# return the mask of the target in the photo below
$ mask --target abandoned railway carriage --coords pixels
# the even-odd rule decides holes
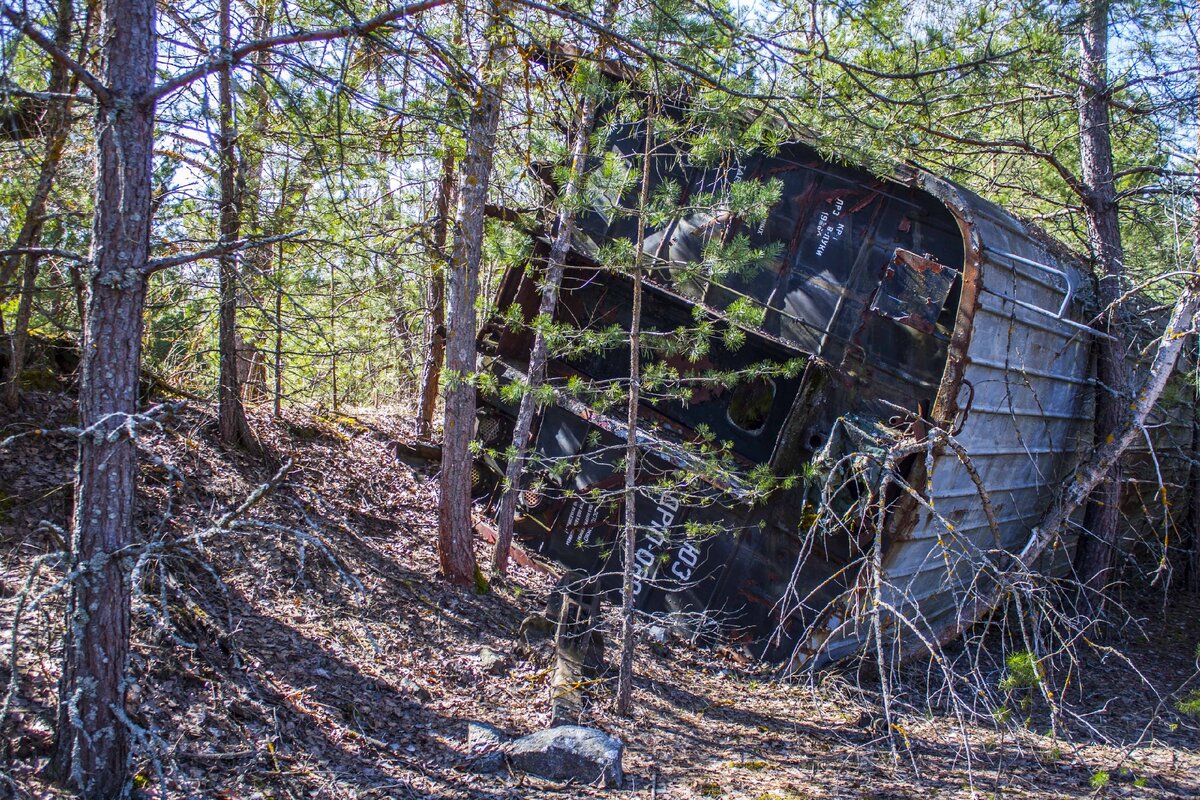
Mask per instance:
[[[887,180],[824,160],[798,143],[721,169],[692,165],[677,151],[662,148],[652,163],[653,189],[669,186],[684,210],[646,236],[643,325],[650,339],[707,320],[717,334],[702,358],[692,360],[647,348],[645,355],[686,375],[758,368],[734,385],[703,385],[688,397],[643,395],[638,436],[641,447],[637,605],[645,611],[673,613],[695,625],[713,621],[766,657],[794,667],[839,659],[866,641],[867,585],[876,559],[883,603],[897,637],[937,641],[972,620],[959,618],[985,564],[1018,549],[1091,438],[1091,330],[1084,325],[1087,282],[1065,252],[992,203],[915,167]],[[595,576],[608,589],[618,586],[621,454],[627,432],[620,404],[607,413],[571,387],[628,379],[628,344],[596,351],[578,350],[551,362],[547,373],[556,397],[540,414],[515,531],[525,548]],[[619,199],[598,194],[579,226],[555,319],[580,330],[629,329],[632,282],[596,264],[597,249],[618,237],[636,240],[636,220],[612,213]],[[877,557],[870,512],[846,521],[847,506],[864,498],[863,481],[879,480],[881,456],[898,441],[920,441],[932,427],[952,432],[970,458],[966,461],[942,441],[895,464],[895,470],[921,497],[890,489]],[[493,393],[481,405],[477,436],[490,452],[478,462],[478,495],[494,504],[516,408]],[[481,336],[482,367],[503,383],[525,378],[532,339],[531,328],[493,322]],[[698,198],[721,198],[733,181],[778,181],[780,197],[761,224],[749,225],[718,204],[702,207]],[[731,241],[740,234],[771,254],[765,268],[719,277],[695,268],[712,240]],[[508,271],[499,290],[497,309],[519,308],[528,323],[537,312],[544,244],[529,266]],[[834,495],[822,526],[820,479],[837,464],[863,467],[848,497]],[[636,171],[643,142],[640,126],[630,125],[610,137],[612,163]],[[765,500],[755,496],[751,471],[764,465],[775,475],[808,474]],[[722,469],[698,463],[695,441],[724,442],[731,451]],[[731,348],[719,333],[749,317],[756,321]],[[982,480],[997,527],[990,525],[968,463]],[[1061,569],[1068,543],[1057,550]]]

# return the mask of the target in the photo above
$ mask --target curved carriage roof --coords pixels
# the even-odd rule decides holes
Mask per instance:
[[[947,639],[975,621],[973,595],[984,596],[989,567],[1024,546],[1033,527],[1052,499],[1052,491],[1072,470],[1091,441],[1092,397],[1089,358],[1093,332],[1082,323],[1087,295],[1082,271],[1061,249],[999,207],[943,179],[916,170],[912,181],[945,203],[962,228],[964,245],[963,287],[944,372],[932,416],[935,424],[954,434],[967,459],[949,447],[935,447],[928,475],[922,462],[913,463],[912,479],[925,482],[924,504],[905,498],[892,509],[889,546],[881,564],[883,599],[904,620],[894,620],[898,638],[931,643]],[[816,635],[798,649],[794,663],[834,661],[860,646],[868,625],[842,609],[832,609]],[[976,477],[984,485],[996,525],[990,524]],[[1061,547],[1056,556],[1063,559],[1068,548]]]

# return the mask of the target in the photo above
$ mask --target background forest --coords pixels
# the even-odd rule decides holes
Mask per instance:
[[[1002,206],[1070,249],[1093,271],[1098,391],[1094,448],[1033,534],[1022,569],[1082,510],[1089,531],[1076,558],[1083,601],[1049,621],[1069,655],[1051,681],[1029,646],[991,654],[997,670],[960,675],[935,656],[924,679],[860,664],[849,676],[759,688],[765,672],[726,649],[674,651],[660,641],[634,667],[635,622],[627,573],[624,612],[605,623],[622,651],[614,704],[593,718],[634,750],[630,791],[661,796],[832,797],[905,796],[910,778],[940,796],[1195,795],[1197,633],[1194,592],[1200,581],[1195,350],[1200,242],[1200,21],[1193,3],[1143,0],[793,3],[690,0],[415,0],[407,5],[286,0],[162,3],[140,0],[0,0],[0,375],[5,654],[0,796],[161,796],[584,796],[583,786],[526,787],[460,772],[452,731],[467,716],[523,729],[545,693],[543,655],[512,649],[522,617],[550,580],[507,552],[516,493],[502,503],[491,571],[477,565],[470,501],[476,392],[496,389],[475,373],[475,341],[482,324],[527,325],[495,299],[506,269],[526,264],[540,242],[549,254],[529,376],[508,461],[508,485],[518,485],[548,357],[633,343],[627,382],[587,390],[636,429],[636,391],[685,393],[685,374],[658,366],[650,353],[704,352],[712,327],[643,345],[635,330],[560,330],[550,321],[577,218],[598,213],[628,219],[637,236],[593,255],[614,274],[643,276],[645,237],[681,216],[677,192],[649,192],[649,151],[667,140],[695,162],[732,173],[743,156],[805,141],[829,160],[893,176],[916,164]],[[1158,400],[1190,410],[1188,499],[1172,511],[1187,521],[1126,542],[1138,522],[1120,518],[1118,458],[1145,435]],[[705,250],[696,268],[705,275],[749,272],[770,255],[736,238]],[[732,182],[729,196],[689,198],[760,222],[780,187]],[[645,158],[627,163],[608,146],[613,133],[635,123],[646,133]],[[387,708],[330,694],[305,706],[312,669]],[[398,467],[415,443],[439,445],[442,469]],[[627,456],[625,561],[632,564],[634,445]],[[1119,696],[1125,668],[1138,676],[1125,704],[1083,695],[1088,679]],[[822,724],[835,730],[818,767],[793,736],[820,737]],[[637,715],[671,736],[720,744],[656,745]],[[506,652],[503,677],[460,655]],[[753,327],[753,310],[733,305],[732,322]],[[793,479],[757,474],[762,493]],[[703,453],[716,473],[727,467],[718,447]],[[202,733],[171,739],[182,719]],[[347,678],[322,659],[340,651]],[[853,762],[841,779],[817,772]]]
[[[364,36],[334,30],[382,9],[232,4],[226,32],[216,29],[217,7],[160,8],[158,71],[183,82],[158,102],[154,143],[152,240],[155,258],[204,249],[221,240],[222,207],[236,204],[236,241],[288,236],[283,242],[245,249],[236,259],[237,346],[245,390],[255,403],[380,404],[412,402],[427,351],[429,289],[439,262],[434,247],[442,173],[461,161],[479,38],[467,9],[438,3]],[[706,130],[691,131],[692,145],[729,153],[748,144],[731,139],[731,121],[742,115],[771,116],[771,138],[808,137],[830,156],[890,171],[892,164],[911,159],[1034,221],[1081,253],[1089,248],[1074,175],[1079,172],[1077,27],[1080,9],[1070,5],[921,4],[912,11],[885,2],[799,9],[762,3],[736,9],[668,4],[621,7],[620,24],[611,27],[613,55],[653,65],[662,92],[682,81],[705,93]],[[94,198],[93,99],[77,77],[49,74],[53,63],[39,46],[10,27],[5,38],[4,231],[11,251],[34,246],[57,251],[38,254],[26,329],[35,337],[78,336],[84,284],[69,254],[87,255]],[[1195,51],[1187,8],[1165,4],[1118,5],[1110,11],[1112,140],[1128,267],[1138,280],[1184,269],[1188,260],[1195,116]],[[510,8],[513,44],[495,68],[505,75],[489,202],[510,216],[487,221],[477,303],[485,314],[500,272],[529,253],[529,237],[543,225],[542,191],[529,164],[564,162],[579,88],[548,72],[536,50],[561,41],[579,47],[595,39],[601,8],[540,9],[536,5]],[[145,367],[175,388],[216,398],[220,267],[211,257],[157,270],[148,292]],[[97,7],[19,8],[84,62],[98,58]],[[5,252],[5,328],[17,331],[23,259]],[[223,41],[238,53],[224,102],[217,69],[189,77],[196,64],[216,64]],[[44,205],[39,230],[24,230],[29,210]],[[234,175],[233,197],[222,194],[223,172]],[[65,107],[57,120],[46,118],[51,98]],[[55,35],[55,12],[67,23]]]

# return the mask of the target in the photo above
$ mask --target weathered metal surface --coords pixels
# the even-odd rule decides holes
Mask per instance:
[[[695,209],[697,196],[720,197],[735,180],[780,181],[781,197],[762,224],[753,228],[719,207],[688,212],[650,231],[643,329],[654,338],[702,320],[715,331],[713,344],[695,358],[644,353],[687,376],[804,360],[804,371],[757,380],[750,388],[702,386],[689,398],[643,395],[640,484],[635,595],[640,610],[669,614],[695,628],[713,623],[763,656],[797,666],[835,660],[860,648],[866,634],[869,533],[861,524],[812,536],[812,487],[796,485],[755,506],[745,474],[756,465],[768,465],[777,473],[830,468],[841,457],[866,465],[899,440],[921,442],[932,425],[953,433],[988,492],[997,530],[990,525],[974,480],[958,454],[941,445],[897,464],[897,473],[921,494],[921,502],[893,489],[889,495],[878,584],[889,618],[884,626],[902,647],[915,640],[938,641],[961,627],[990,565],[1023,546],[1052,494],[1090,445],[1093,394],[1085,278],[1068,255],[998,207],[917,168],[892,181],[824,161],[799,143],[770,156],[752,155],[721,170],[690,165],[680,152],[663,147],[651,167],[656,188],[672,186],[681,204]],[[617,385],[627,376],[628,348],[621,344],[551,362],[556,401],[542,413],[517,525],[519,540],[548,558],[596,576],[601,590],[615,591],[620,570],[615,499],[626,426],[571,388],[578,379]],[[629,329],[629,280],[602,271],[592,260],[602,244],[633,233],[631,220],[611,212],[621,198],[602,196],[584,217],[556,319],[587,330]],[[776,246],[764,268],[718,278],[695,269],[709,242],[743,234],[754,247]],[[502,384],[521,379],[532,335],[526,329],[495,326],[484,335],[487,366]],[[528,322],[536,309],[537,257],[505,278],[498,307],[520,306]],[[481,439],[499,452],[507,446],[514,407],[494,397],[482,410]],[[756,307],[763,319],[736,349],[721,343],[733,304]],[[1146,481],[1147,464],[1172,483],[1187,483],[1177,463],[1148,452],[1130,471]],[[642,146],[638,125],[615,130],[609,142],[616,159],[633,161]],[[1190,417],[1183,415],[1154,429],[1155,448],[1190,440]],[[718,470],[694,453],[706,436],[729,443],[732,453]],[[494,477],[480,481],[480,497],[493,501],[502,469],[499,454],[480,461]],[[1066,566],[1070,540],[1044,561],[1049,570]]]
[[[978,295],[969,320],[972,328],[961,370],[943,382],[944,408],[968,386],[972,389],[969,407],[959,407],[958,438],[986,487],[997,518],[999,541],[987,521],[977,487],[957,454],[944,450],[937,452],[925,484],[927,505],[903,540],[893,543],[881,564],[887,599],[908,621],[899,638],[923,636],[929,641],[940,641],[942,631],[964,623],[957,615],[974,607],[966,593],[985,590],[978,582],[988,565],[1024,545],[1032,527],[1051,501],[1054,489],[1070,471],[1090,439],[1090,342],[1071,322],[1054,318],[1062,312],[1082,316],[1078,295],[1048,281],[1025,261],[1037,261],[1071,277],[1074,287],[1084,282],[1073,264],[1059,262],[1010,216],[958,189],[957,196],[943,195],[970,227]],[[998,252],[1018,254],[1024,261],[994,255]]]
[[[898,248],[891,264],[886,267],[883,278],[869,308],[871,312],[894,320],[930,335],[934,334],[937,321],[960,272],[946,267],[935,260]]]

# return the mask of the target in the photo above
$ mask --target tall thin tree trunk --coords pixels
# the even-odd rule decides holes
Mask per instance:
[[[446,345],[445,322],[445,284],[443,263],[448,232],[450,210],[454,188],[455,157],[451,151],[442,158],[441,176],[435,200],[435,214],[430,278],[426,299],[426,327],[429,337],[429,349],[424,359],[417,417],[417,435],[420,440],[430,438]]]
[[[283,369],[282,346],[283,331],[282,320],[283,287],[282,278],[284,263],[283,250],[284,244],[281,240],[278,244],[278,258],[274,278],[274,367],[273,416],[277,419],[281,417],[282,397],[282,373]]]
[[[273,417],[279,419],[282,414],[283,376],[283,333],[282,312],[284,293],[283,277],[284,273],[284,252],[285,242],[279,241],[276,253],[276,263],[272,275],[272,285],[274,297],[273,321]],[[273,226],[276,233],[282,230],[289,187],[290,165],[285,162],[280,188],[280,201],[275,213]]]
[[[35,254],[27,254],[22,277],[17,313],[10,340],[10,367],[8,380],[4,388],[4,403],[10,409],[16,409],[20,401],[20,393],[21,377],[24,367],[29,325],[37,279],[39,259]]]
[[[596,110],[595,87],[585,87],[573,133],[575,137],[567,181],[560,198],[555,235],[547,262],[538,312],[538,319],[553,319],[556,308],[566,260],[571,244],[575,225],[576,209],[586,178],[586,168]],[[507,464],[504,489],[497,514],[497,535],[493,559],[493,572],[503,576],[507,571],[514,524],[516,500],[520,492],[520,478],[524,471],[531,429],[537,406],[538,390],[544,381],[548,355],[548,346],[544,331],[538,330],[535,335],[527,371],[527,389],[522,397],[513,433],[512,446],[515,453]],[[610,26],[619,5],[619,0],[607,0],[601,23],[605,28]],[[602,36],[596,50],[596,61],[604,60],[605,40]]]
[[[81,326],[86,316],[86,287],[82,270],[78,263],[72,261],[67,263],[67,273],[70,280],[76,312]]]
[[[475,420],[476,319],[475,302],[478,292],[478,276],[483,240],[485,203],[491,172],[500,110],[505,48],[496,42],[499,37],[509,37],[509,32],[500,30],[502,11],[498,3],[490,1],[480,91],[471,111],[466,134],[466,148],[459,179],[459,199],[451,258],[447,270],[446,319],[447,336],[445,366],[446,378],[439,508],[439,556],[443,575],[452,582],[466,584],[473,580],[477,569],[472,543],[471,506],[471,442]]]
[[[328,297],[329,297],[328,336],[331,358],[330,372],[331,376],[332,408],[336,412],[338,408],[338,354],[335,337],[336,311],[336,272],[332,259],[329,264]]]
[[[15,245],[16,249],[36,247],[40,244],[44,224],[46,204],[59,168],[71,126],[71,99],[76,83],[65,66],[56,60],[52,62],[48,91],[52,96],[48,102],[45,120],[46,138],[44,154],[40,167],[38,180]],[[20,398],[20,377],[24,367],[29,326],[39,266],[39,256],[31,253],[24,255],[24,265],[19,292],[18,310],[11,335],[8,383],[4,386],[4,404],[11,409],[16,409]],[[73,0],[58,0],[54,42],[62,52],[69,52],[74,18]],[[0,270],[0,299],[8,282],[13,275],[22,256],[16,253],[6,259]]]
[[[81,427],[95,432],[80,437],[76,480],[70,568],[82,572],[70,585],[57,723],[51,771],[80,796],[99,799],[117,797],[125,786],[130,734],[123,722],[130,625],[129,565],[120,552],[134,542],[136,446],[122,430],[137,407],[152,198],[153,103],[143,99],[154,85],[156,52],[154,0],[100,0],[101,79],[109,95],[96,98],[96,183],[87,309],[83,327],[79,406]]]
[[[623,546],[622,616],[621,646],[616,707],[616,714],[628,716],[632,709],[633,662],[636,642],[634,623],[634,577],[638,534],[636,514],[638,455],[637,440],[638,414],[640,399],[640,360],[643,253],[645,240],[655,121],[653,98],[649,98],[647,114],[635,257],[632,273],[632,303],[629,339],[630,347],[630,367],[625,459]]]
[[[1101,444],[1114,435],[1123,418],[1122,410],[1128,403],[1129,376],[1125,361],[1122,313],[1119,305],[1125,272],[1115,186],[1108,100],[1107,64],[1109,0],[1091,0],[1086,4],[1079,45],[1080,61],[1079,110],[1082,196],[1090,248],[1099,277],[1099,297],[1103,310],[1099,327],[1115,338],[1098,340],[1097,367],[1098,384],[1095,414],[1095,440]],[[1088,604],[1093,604],[1096,612],[1102,611],[1105,587],[1109,584],[1119,542],[1121,470],[1115,463],[1093,494],[1084,516],[1084,527],[1075,556],[1076,571],[1084,582]]]
[[[250,132],[249,143],[241,133],[237,138],[238,173],[242,222],[239,234],[256,236],[275,235],[284,232],[271,224],[265,202],[263,184],[266,159],[264,152],[270,108],[268,77],[271,73],[271,49],[255,52],[250,80],[248,126]],[[243,404],[252,406],[262,403],[267,396],[265,343],[268,337],[259,327],[251,340],[245,339],[238,328],[236,339],[238,376]],[[256,291],[272,273],[273,252],[271,248],[259,247],[246,251],[240,272],[241,278],[238,283],[237,302],[239,309],[261,309],[265,304]],[[270,35],[279,5],[278,0],[260,0],[252,9],[252,35],[257,40],[264,40]],[[285,206],[285,195],[281,191],[279,209]]]
[[[237,317],[239,272],[237,253],[228,253],[219,257],[219,329],[218,346],[219,356],[218,415],[220,440],[228,445],[246,448],[253,451],[259,449],[246,419],[239,378]],[[241,193],[238,184],[238,165],[234,125],[233,72],[232,65],[228,63],[218,73],[220,196],[220,241],[224,244],[232,243],[239,238],[241,221]],[[219,11],[219,47],[222,52],[229,52],[231,45],[230,0],[221,0]]]
[[[1190,411],[1191,419],[1191,438],[1189,456],[1191,460],[1188,479],[1186,528],[1188,545],[1184,555],[1184,586],[1194,593],[1200,593],[1200,462],[1200,403],[1200,399],[1193,393],[1193,406]],[[1193,369],[1200,370],[1200,338],[1194,334],[1188,338],[1192,349],[1195,354]],[[1200,198],[1197,198],[1197,207],[1196,237],[1200,241]],[[1199,251],[1194,251],[1193,264],[1200,265]]]

